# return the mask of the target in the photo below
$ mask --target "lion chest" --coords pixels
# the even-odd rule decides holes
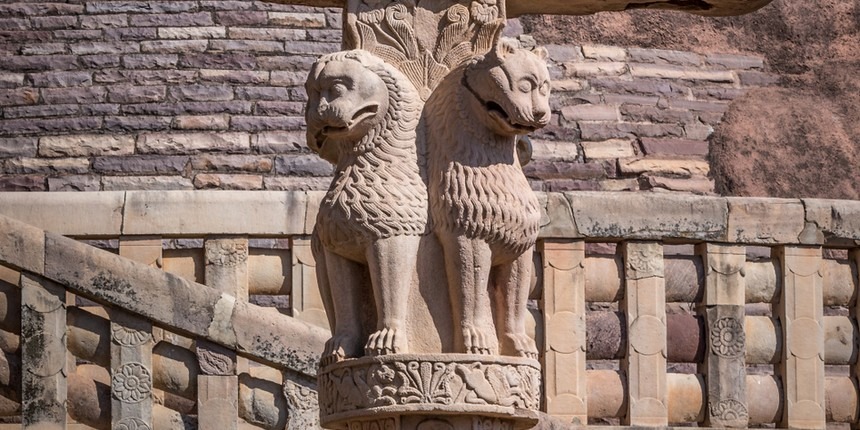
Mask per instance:
[[[540,213],[537,198],[531,189],[520,168],[514,165],[498,164],[487,166],[468,166],[453,160],[442,172],[431,193],[433,214],[437,229],[463,234],[469,237],[482,239],[510,253],[519,254],[535,243],[539,229]]]
[[[427,193],[416,166],[412,168],[398,168],[385,164],[366,165],[362,158],[346,167],[338,170],[330,188],[320,205],[317,221],[320,238],[323,244],[332,249],[362,249],[375,240],[382,238],[401,235],[419,235],[425,232],[427,218]]]

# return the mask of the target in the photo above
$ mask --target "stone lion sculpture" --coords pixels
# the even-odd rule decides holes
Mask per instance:
[[[427,220],[427,190],[419,172],[416,150],[416,129],[420,118],[421,102],[418,94],[408,79],[393,67],[365,51],[355,50],[324,55],[313,66],[306,84],[308,99],[306,115],[309,147],[336,166],[333,181],[321,204],[313,237],[313,249],[317,264],[318,281],[333,335],[326,345],[322,360],[324,365],[344,358],[361,356],[363,347],[366,354],[375,355],[409,352],[405,329],[409,290],[415,268],[420,238],[425,233]],[[369,273],[377,315],[376,329],[365,342],[362,336],[362,314],[367,312],[361,291]]]
[[[426,121],[430,207],[433,229],[443,248],[454,319],[456,352],[511,355],[537,358],[535,343],[525,332],[526,307],[530,286],[533,246],[538,236],[540,213],[538,201],[521,169],[516,149],[517,136],[526,134],[546,125],[550,120],[549,77],[545,61],[546,51],[540,48],[533,52],[518,48],[513,42],[503,39],[494,50],[484,56],[477,57],[451,72],[440,84],[425,105],[424,117]]]

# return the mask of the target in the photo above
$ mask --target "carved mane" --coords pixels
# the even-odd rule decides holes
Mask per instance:
[[[321,205],[318,222],[326,227],[321,230],[323,241],[330,244],[370,240],[400,235],[422,235],[425,231],[427,220],[427,191],[419,172],[415,143],[417,127],[421,110],[420,98],[409,80],[392,67],[375,58],[371,62],[365,58],[359,59],[338,53],[330,56],[328,61],[357,61],[382,79],[388,89],[388,108],[382,121],[375,126],[358,142],[348,142],[339,157],[333,181]]]

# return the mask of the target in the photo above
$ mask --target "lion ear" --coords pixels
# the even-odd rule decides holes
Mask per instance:
[[[504,59],[509,55],[514,53],[518,47],[518,43],[515,39],[507,38],[501,38],[498,43],[496,47],[496,54],[499,59]]]
[[[549,57],[549,54],[547,50],[543,47],[536,47],[532,52],[536,55],[542,60],[547,61]]]

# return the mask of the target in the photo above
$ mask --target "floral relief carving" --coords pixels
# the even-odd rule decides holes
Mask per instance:
[[[117,324],[111,324],[111,337],[114,342],[122,346],[136,346],[144,344],[151,339],[151,334],[147,332],[133,329]]]
[[[233,357],[227,355],[213,350],[209,348],[204,348],[198,347],[197,350],[198,362],[201,370],[204,374],[211,375],[233,375],[235,372],[235,362]]]
[[[513,422],[507,421],[502,420],[498,418],[482,417],[477,417],[473,419],[473,423],[472,430],[514,430]]]
[[[748,419],[748,414],[746,406],[742,403],[734,399],[725,399],[710,406],[711,417],[725,422],[732,421],[741,420],[743,421]]]
[[[206,247],[206,263],[212,265],[226,267],[235,267],[246,261],[248,257],[248,247],[246,242],[223,241],[217,240],[209,243]]]
[[[351,422],[349,426],[349,430],[396,430],[396,424],[394,418],[385,418],[381,419],[368,421],[357,421]]]
[[[114,430],[149,430],[152,428],[142,420],[137,418],[123,418],[114,428]]]
[[[730,358],[734,358],[742,356],[745,350],[745,335],[743,326],[736,318],[730,317],[725,317],[716,320],[712,325],[710,333],[711,349],[715,355]]]
[[[655,246],[638,246],[626,253],[626,267],[636,272],[636,279],[655,276],[659,277],[663,276],[663,261],[662,248]]]
[[[123,402],[134,403],[140,402],[149,397],[152,387],[152,377],[151,372],[144,364],[132,362],[120,366],[112,376],[112,393],[114,397]]]
[[[319,378],[321,397],[321,415],[326,416],[358,409],[393,406],[429,404],[450,406],[489,405],[534,409],[539,408],[541,376],[539,368],[531,365],[473,362],[449,362],[414,359],[406,361],[366,362],[359,365],[343,366],[324,372]]]

